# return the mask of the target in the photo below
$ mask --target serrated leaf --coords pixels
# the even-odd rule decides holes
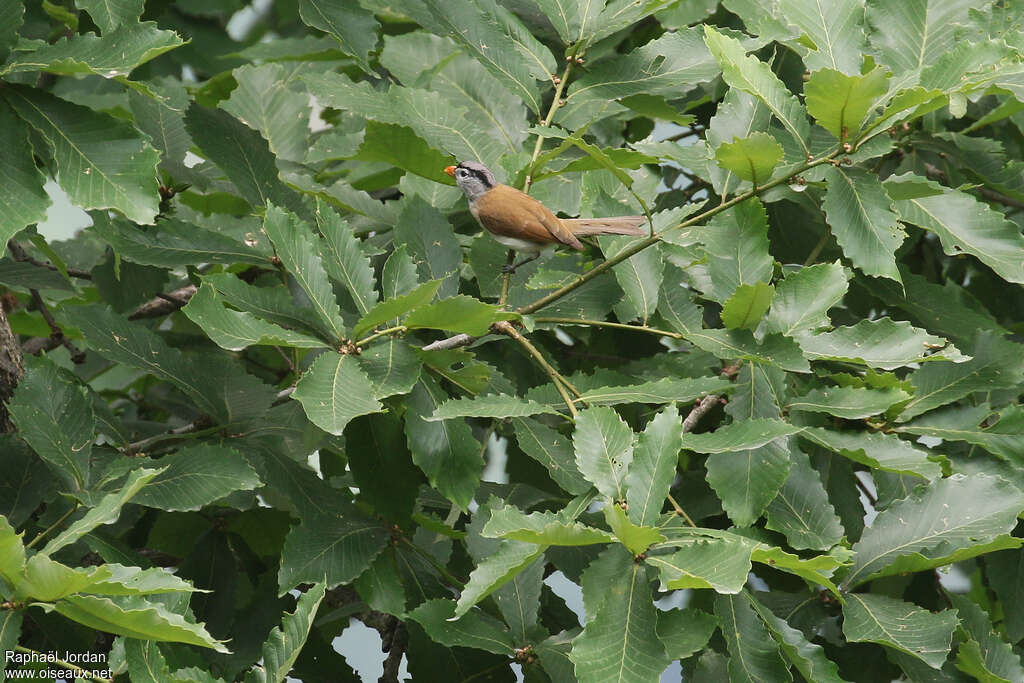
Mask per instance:
[[[139,596],[132,596],[115,600],[107,597],[84,595],[74,595],[61,599],[52,605],[52,610],[87,627],[101,631],[134,638],[164,642],[178,642],[212,649],[224,653],[230,652],[222,641],[215,640],[205,629],[203,624],[186,621],[184,617],[168,610],[164,605],[150,602]],[[43,604],[45,608],[50,609],[51,605]]]
[[[956,664],[957,668],[980,680],[1003,681],[1012,681],[1024,679],[1024,667],[1011,645],[1000,638],[989,615],[977,604],[965,595],[952,595],[951,600],[957,611],[961,627],[970,638],[960,644],[957,655]]]
[[[730,518],[738,526],[748,526],[758,519],[766,507],[776,496],[787,477],[790,465],[788,448],[784,442],[776,441],[748,449],[728,448],[726,452],[717,452],[710,455],[705,464],[708,483],[716,492]],[[736,423],[732,426],[749,424],[749,421]],[[717,433],[728,428],[720,428]]]
[[[975,6],[968,0],[912,0],[894,5],[886,2],[872,0],[867,3],[866,16],[869,27],[869,41],[881,63],[888,67],[896,74],[911,72],[934,63],[955,46],[955,28],[957,24],[966,20],[969,7]]]
[[[767,507],[767,528],[783,533],[791,547],[800,550],[806,549],[825,550],[836,544],[844,534],[844,529],[832,506],[817,471],[812,468],[806,455],[795,449],[790,452],[791,467],[786,480],[776,497]]]
[[[748,55],[740,42],[706,25],[704,31],[706,44],[722,69],[723,79],[732,87],[741,89],[761,99],[780,123],[789,131],[806,156],[810,154],[809,140],[810,129],[804,108],[773,73],[768,65]]]
[[[928,459],[928,453],[914,446],[911,442],[900,439],[894,435],[881,433],[836,431],[815,427],[806,427],[801,434],[802,437],[859,463],[885,471],[914,475],[927,479],[933,479],[941,474],[941,467],[938,463]]]
[[[909,399],[910,395],[899,389],[891,388],[879,390],[845,386],[839,387],[816,388],[788,403],[787,410],[795,411],[826,413],[846,419],[861,419],[884,412],[893,405]]]
[[[843,249],[844,253],[857,268],[869,275],[889,278],[901,283],[900,274],[895,261],[895,253],[907,236],[898,223],[900,216],[892,211],[893,204],[877,176],[858,168],[844,169],[830,167],[824,172],[828,185],[822,205],[837,241]]]
[[[840,141],[856,139],[868,115],[888,90],[888,75],[884,69],[876,68],[864,75],[858,74],[859,66],[850,71],[842,72],[832,68],[824,68],[813,72],[805,85],[805,100],[808,112],[824,128]]]
[[[841,0],[837,2],[820,3],[813,0],[781,0],[777,11],[790,23],[796,26],[814,44],[814,49],[803,57],[806,68],[812,71],[824,67],[855,75],[859,73],[865,41],[863,26],[863,4],[857,0]]]
[[[634,524],[619,504],[606,504],[603,509],[605,518],[619,542],[637,558],[654,544],[664,541],[665,537],[656,529],[652,527]]]
[[[450,600],[437,599],[427,601],[409,613],[408,617],[422,626],[432,639],[444,645],[476,648],[493,653],[511,655],[515,647],[510,634],[501,622],[480,610],[470,610],[458,616],[454,616],[456,603]]]
[[[698,378],[663,378],[658,380],[620,387],[602,387],[583,391],[580,400],[591,405],[613,405],[625,403],[651,403],[688,402],[709,394],[729,391],[731,385],[728,381],[718,377],[700,377]]]
[[[646,563],[659,570],[663,590],[694,588],[710,588],[720,593],[737,593],[743,588],[751,568],[751,555],[758,542],[737,535],[721,532],[709,534],[709,530],[689,529],[683,532],[677,531],[664,545],[679,548],[674,553],[666,555],[649,554]]]
[[[0,8],[0,45],[0,59],[6,60],[10,49],[17,43],[19,30],[24,22],[24,14],[25,10],[24,3],[23,2],[8,3]],[[6,661],[0,667],[0,673],[4,672]],[[17,622],[20,629],[20,617]],[[0,633],[4,633],[1,626]]]
[[[852,273],[838,263],[818,264],[802,268],[797,272],[788,274],[776,287],[771,309],[766,322],[768,331],[793,336],[801,332],[814,330],[832,325],[826,312],[842,300],[846,293]]]
[[[360,366],[366,373],[373,387],[374,398],[381,399],[398,394],[405,394],[410,392],[420,378],[422,361],[419,355],[408,343],[394,338],[388,338],[363,350],[358,357]]]
[[[518,445],[525,453],[545,467],[552,479],[568,493],[576,495],[584,493],[591,489],[591,485],[580,473],[575,462],[575,456],[571,440],[565,437],[550,427],[537,420],[531,419],[514,418],[513,423]]]
[[[144,0],[75,0],[75,6],[88,12],[94,23],[101,28],[104,34],[126,23],[131,24],[133,20],[137,20],[143,12],[144,6]]]
[[[843,608],[843,634],[850,642],[874,642],[903,652],[923,661],[934,669],[939,669],[949,654],[952,636],[957,623],[955,610],[947,610],[934,614],[909,603],[882,595],[860,593],[848,595]]]
[[[908,174],[887,179],[886,188],[906,182],[924,182],[930,187],[943,190],[941,195],[895,200],[895,206],[903,221],[913,224],[935,233],[938,237],[946,254],[952,256],[971,254],[990,267],[1003,278],[1011,282],[1024,283],[1024,260],[1019,257],[1024,248],[1024,236],[1017,225],[998,212],[966,193],[934,183]]]
[[[721,627],[730,655],[728,668],[731,681],[791,681],[792,677],[779,649],[779,645],[773,640],[764,623],[752,607],[752,601],[744,592],[739,595],[720,595],[715,597],[715,613],[721,623]]]
[[[729,142],[722,142],[715,151],[715,158],[719,166],[735,174],[738,178],[752,183],[756,186],[763,184],[770,179],[774,169],[783,156],[783,147],[770,135],[763,132],[755,132],[744,138],[734,138]]]
[[[946,361],[961,362],[967,359],[954,346],[941,337],[934,336],[903,321],[895,321],[887,317],[874,320],[865,319],[851,326],[839,327],[830,332],[800,335],[799,344],[805,355],[812,360],[825,359],[847,361],[888,370],[926,361]]]
[[[203,277],[203,283],[213,287],[221,299],[232,307],[252,313],[258,317],[285,327],[328,335],[330,330],[319,319],[311,308],[297,306],[291,294],[286,287],[275,286],[261,287],[251,285],[230,273],[214,273]]]
[[[576,464],[579,470],[602,494],[615,500],[625,499],[624,479],[633,457],[633,433],[613,409],[605,407],[593,407],[579,412],[576,422],[576,430],[573,436]]]
[[[263,226],[274,245],[283,266],[296,281],[308,297],[314,310],[324,324],[328,326],[338,341],[345,338],[345,327],[331,286],[311,234],[310,226],[291,213],[268,203]]]
[[[95,420],[91,402],[87,396],[85,387],[66,371],[61,369],[48,359],[29,358],[27,364],[27,372],[14,391],[7,408],[11,419],[18,428],[19,434],[50,467],[51,471],[59,477],[62,486],[72,492],[88,487],[90,480],[90,457],[95,434]]]
[[[704,648],[718,626],[718,619],[712,615],[695,608],[689,607],[682,609],[673,609],[659,612],[658,617],[657,632],[671,660],[684,659]]]
[[[756,97],[738,88],[729,88],[720,104],[707,129],[706,137],[710,150],[716,150],[720,145],[736,138],[746,138],[757,131],[767,129],[772,115],[767,107]],[[709,178],[719,196],[725,196],[740,189],[740,182],[733,172],[713,164],[708,164]]]
[[[333,209],[319,202],[316,211],[316,223],[324,238],[320,245],[321,257],[328,274],[346,287],[360,315],[364,317],[377,302],[377,292],[372,266],[360,247],[360,242],[355,236],[352,230]]]
[[[580,683],[641,683],[645,682],[656,683],[669,662],[665,649],[657,635],[657,612],[653,604],[649,584],[642,564],[633,562],[628,552],[620,551],[615,554],[616,565],[619,570],[612,583],[601,587],[605,595],[594,617],[588,621],[582,633],[574,640],[570,658],[574,662],[576,676]]]
[[[6,103],[0,100],[0,148],[10,150],[0,158],[0,232],[0,243],[6,244],[7,240],[30,224],[42,221],[51,202],[44,188],[45,177],[36,166],[29,151],[30,130],[27,124],[20,120]],[[13,6],[20,8],[20,3]]]
[[[724,303],[734,294],[739,285],[770,281],[772,277],[772,259],[769,253],[767,236],[768,222],[764,207],[757,198],[752,198],[739,204],[720,217],[716,217],[704,230],[701,239],[705,243],[709,259],[708,269],[713,287],[712,291],[704,293],[717,301]]]
[[[482,530],[481,535],[488,538],[502,538],[544,546],[552,545],[569,546],[579,546],[614,542],[614,537],[605,531],[591,527],[552,512],[535,512],[527,515],[513,506],[506,506],[492,510],[490,518]]]
[[[901,556],[916,553],[925,558],[940,558],[955,550],[981,545],[1010,532],[1014,527],[1017,516],[1024,508],[1024,494],[1002,479],[982,474],[968,476],[958,474],[933,482],[927,489],[917,489],[911,495],[879,513],[871,527],[865,530],[860,540],[854,546],[854,562],[843,582],[844,587],[856,586],[873,577],[888,574],[887,568]]]
[[[383,405],[373,397],[373,388],[368,377],[353,357],[328,351],[320,355],[311,367],[302,374],[291,397],[300,402],[310,421],[331,434],[340,435],[350,420],[360,415],[378,412],[383,409]]]
[[[453,615],[457,618],[467,613],[472,606],[505,584],[544,554],[544,547],[534,544],[508,540],[501,543],[495,551],[479,562],[470,574],[469,579],[463,588]]]
[[[342,51],[354,57],[361,68],[369,73],[373,73],[368,63],[368,54],[376,46],[379,24],[374,17],[372,12],[346,0],[300,0],[298,6],[299,15],[304,23],[330,34],[340,45]]]
[[[377,326],[388,321],[399,317],[428,303],[437,292],[443,281],[439,280],[432,280],[418,285],[412,291],[392,297],[378,303],[363,316],[353,329],[353,336],[357,338],[361,337],[367,332]]]
[[[308,95],[291,88],[292,83],[297,81],[295,71],[276,63],[255,65],[245,65],[234,70],[231,74],[238,85],[219,106],[253,129],[258,131],[266,140],[270,149],[277,158],[300,162],[305,159],[309,146],[309,120],[310,112]]]
[[[34,51],[21,53],[0,69],[0,73],[14,73],[28,71],[43,71],[64,75],[95,75],[110,79],[128,76],[136,67],[186,43],[174,31],[160,30],[155,22],[132,22],[104,32],[102,38],[92,34],[79,34],[62,41],[41,47]]]
[[[544,13],[550,21],[565,45],[570,45],[581,41],[584,45],[597,28],[597,18],[604,9],[605,2],[597,2],[582,0],[537,0],[537,5]]]
[[[58,98],[46,92],[9,83],[4,90],[4,98],[23,120],[35,129],[51,149],[58,171],[56,180],[69,196],[73,203],[83,209],[116,209],[137,223],[152,224],[158,211],[159,196],[157,190],[156,167],[160,156],[134,127],[82,106]]]
[[[171,511],[198,510],[235,491],[250,490],[262,485],[258,476],[243,456],[235,450],[212,445],[201,445],[183,449],[176,453],[165,456],[151,463],[165,469],[151,480],[133,499],[134,503]]]
[[[281,554],[281,563],[278,575],[279,593],[283,594],[298,584],[306,582],[325,581],[328,588],[352,581],[366,569],[387,545],[389,537],[387,528],[378,522],[362,518],[351,513],[343,516],[333,515],[316,515],[303,520],[299,525],[292,528],[285,541]]]
[[[107,563],[103,565],[108,571],[108,576],[90,585],[86,592],[94,594],[117,595],[135,595],[177,593],[188,593],[201,591],[188,582],[161,568],[142,569],[138,567],[125,566],[117,563]]]
[[[439,406],[426,421],[436,421],[464,417],[483,417],[498,418],[523,417],[538,414],[557,414],[553,407],[530,400],[525,400],[514,396],[491,395],[468,398],[449,399]]]
[[[723,453],[758,448],[779,438],[800,432],[804,429],[776,419],[753,419],[736,422],[720,427],[715,432],[698,434],[688,433],[683,435],[683,447],[700,453]]]
[[[779,644],[783,654],[790,663],[797,668],[806,680],[824,683],[845,683],[846,679],[840,678],[837,665],[827,657],[822,647],[812,642],[799,630],[791,626],[768,609],[749,592],[745,591],[740,596],[749,601],[750,605],[764,623],[771,635]]]
[[[1007,406],[999,414],[998,421],[993,424],[991,418],[993,412],[987,405],[975,406],[951,406],[916,419],[895,429],[899,433],[929,436],[951,441],[963,441],[980,446],[991,453],[1020,463],[1024,458],[1024,408],[1018,405]]]
[[[926,365],[912,373],[909,377],[915,389],[914,396],[905,406],[898,419],[904,421],[940,406],[950,403],[974,392],[1013,387],[1024,379],[1024,357],[1021,353],[1021,345],[1004,339],[1001,335],[987,331],[981,331],[975,339],[971,359],[963,363],[954,364]]]
[[[634,448],[634,457],[625,480],[626,498],[630,520],[641,526],[650,526],[657,520],[675,477],[682,443],[682,432],[678,409],[673,405],[669,405],[649,422]]]
[[[518,314],[464,295],[455,295],[415,309],[404,319],[404,325],[411,329],[422,328],[441,329],[456,333],[462,333],[474,336],[482,336],[490,330],[491,324],[500,320],[512,320],[520,318]]]
[[[776,290],[772,285],[762,282],[758,282],[753,285],[745,284],[740,284],[730,298],[724,302],[721,314],[722,322],[730,329],[755,329],[770,306]]]
[[[324,341],[305,334],[286,329],[260,319],[245,311],[235,311],[225,307],[213,286],[203,283],[182,310],[186,316],[200,327],[220,347],[229,350],[238,351],[253,345],[268,345],[303,348],[324,348],[328,346]]]
[[[286,679],[299,655],[313,626],[318,608],[325,595],[326,584],[322,582],[313,585],[298,598],[294,612],[284,614],[281,625],[273,629],[263,644],[261,670],[258,680],[262,683],[270,682],[281,683]]]
[[[645,325],[658,306],[658,294],[662,281],[664,263],[659,245],[653,245],[613,267],[612,270],[616,280],[626,296],[616,310],[621,313],[619,317],[622,322],[639,319]],[[602,250],[606,257],[612,256],[636,240],[636,237],[604,237],[599,240]]]
[[[116,522],[119,518],[122,507],[128,502],[150,481],[164,470],[139,468],[130,472],[125,482],[119,490],[105,495],[81,517],[74,521],[63,531],[48,542],[40,552],[46,555],[51,555],[64,547],[73,543],[96,527]]]

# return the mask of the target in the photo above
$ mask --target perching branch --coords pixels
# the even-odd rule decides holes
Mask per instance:
[[[8,240],[8,248],[11,253],[12,257],[15,261],[28,263],[34,266],[43,268],[54,271],[61,270],[56,266],[50,263],[38,260],[28,255],[21,246],[14,239]],[[88,271],[69,267],[65,270],[69,276],[85,280],[92,280],[92,274]]]
[[[143,318],[157,317],[171,313],[185,306],[198,289],[195,285],[190,284],[165,294],[159,294],[149,301],[141,305],[129,316],[130,321]]]
[[[580,392],[563,377],[544,357],[538,349],[524,337],[513,325],[506,321],[500,321],[492,325],[492,330],[506,335],[516,340],[549,376],[567,407],[571,416],[575,419],[578,414],[573,400],[566,390],[570,388],[577,397],[581,396]]]

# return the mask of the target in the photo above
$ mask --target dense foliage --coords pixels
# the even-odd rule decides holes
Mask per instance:
[[[105,653],[115,676],[136,681],[357,681],[334,641],[354,618],[381,633],[385,680],[395,680],[403,658],[415,680],[656,681],[668,667],[689,681],[1023,681],[1024,459],[1024,236],[1024,9],[1014,0],[280,0],[243,8],[242,0],[0,1],[0,237],[9,246],[0,266],[0,398],[0,651]],[[651,236],[590,238],[584,252],[561,250],[503,276],[506,250],[478,228],[444,168],[455,160],[478,160],[565,216],[648,215]],[[38,232],[57,187],[90,215],[92,226],[63,242]]]

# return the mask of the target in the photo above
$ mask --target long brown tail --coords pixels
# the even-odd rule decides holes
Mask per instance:
[[[625,235],[645,235],[648,231],[644,226],[647,219],[643,216],[621,216],[619,217],[568,219],[562,219],[562,223],[576,235],[581,236],[606,234]]]

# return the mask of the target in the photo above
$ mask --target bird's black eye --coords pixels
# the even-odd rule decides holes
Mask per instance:
[[[465,169],[461,169],[461,168],[456,170],[456,174],[460,177],[465,177],[468,173]]]

